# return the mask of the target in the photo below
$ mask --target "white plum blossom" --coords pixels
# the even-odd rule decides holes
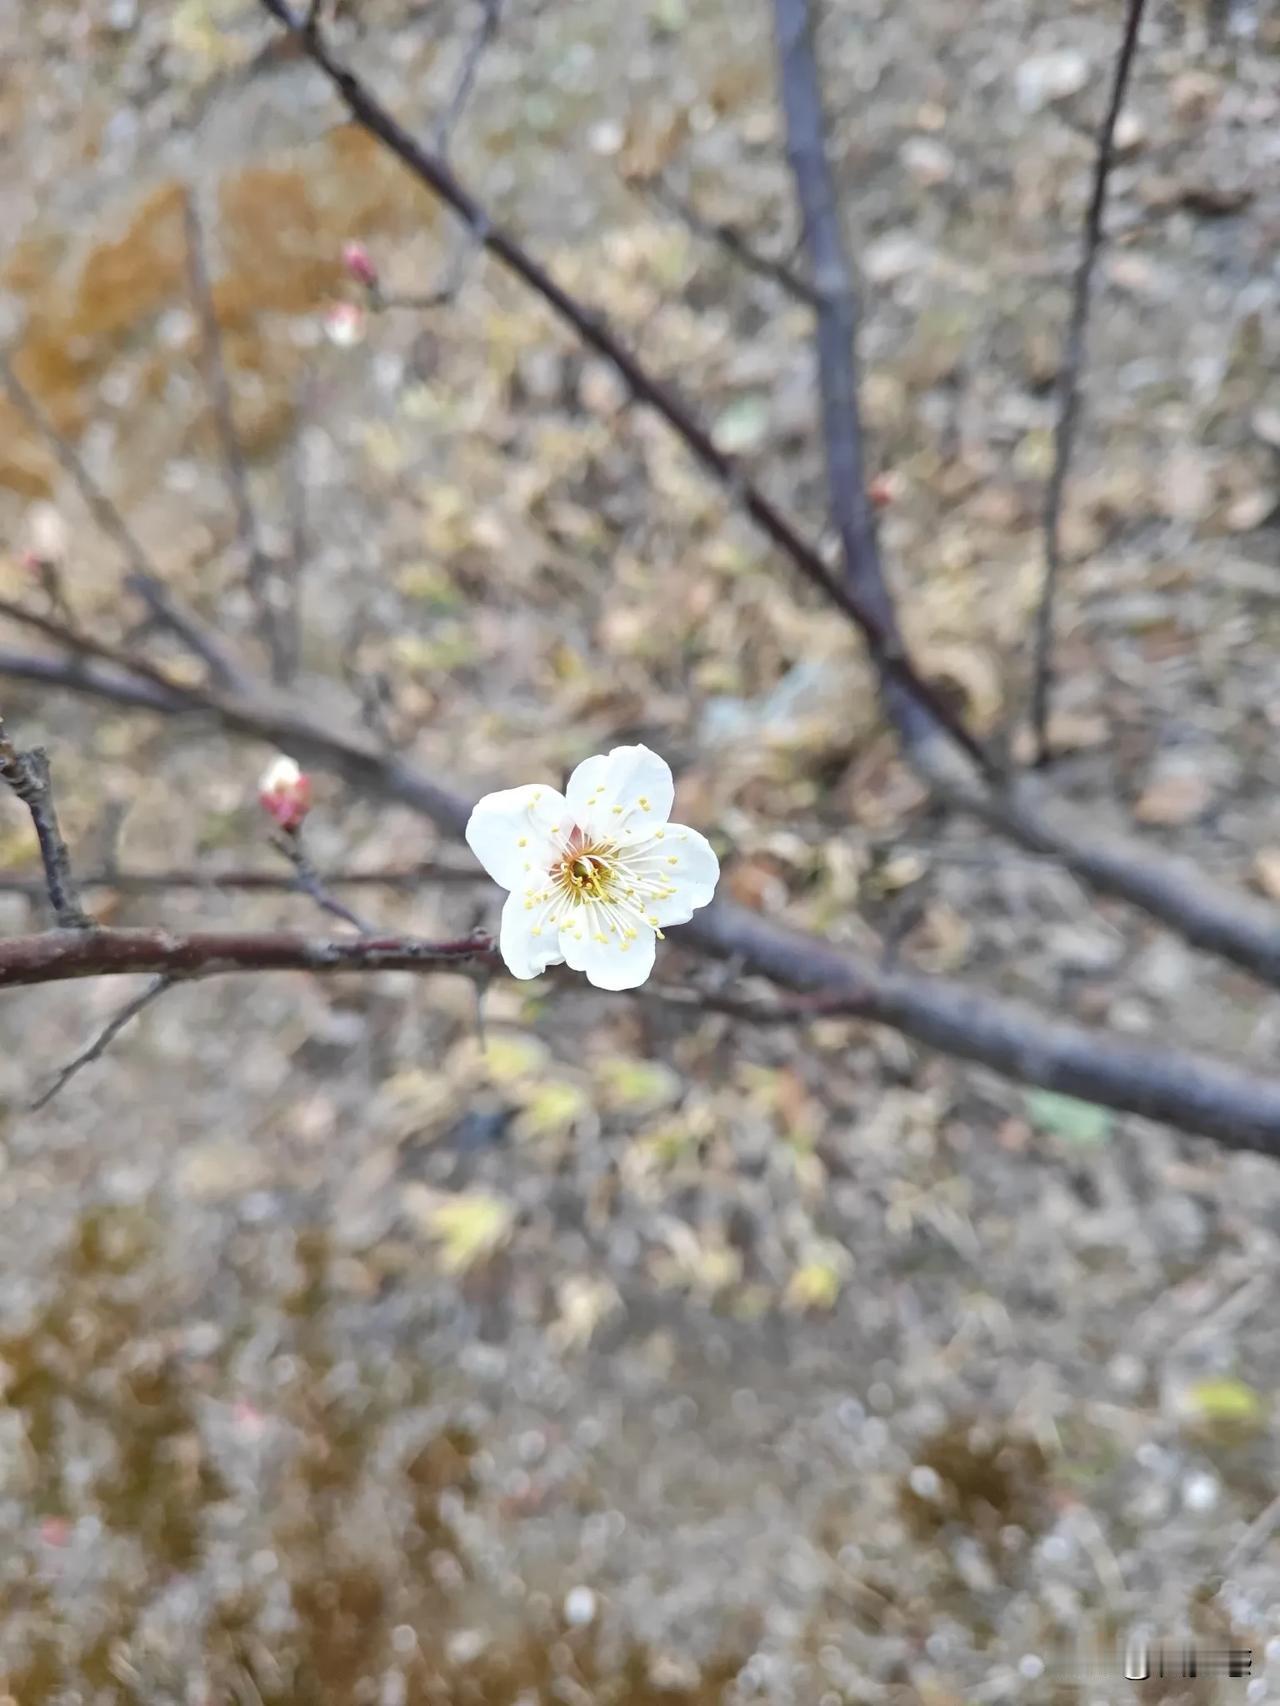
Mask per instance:
[[[635,988],[650,976],[663,927],[683,923],[712,899],[720,871],[716,853],[698,831],[668,822],[674,796],[672,773],[664,760],[645,746],[635,744],[586,759],[574,771],[563,794],[549,785],[533,784],[490,794],[479,800],[468,822],[465,840],[490,876],[509,892],[502,913],[499,947],[509,971],[524,980],[562,962],[583,973],[595,987],[613,990]]]

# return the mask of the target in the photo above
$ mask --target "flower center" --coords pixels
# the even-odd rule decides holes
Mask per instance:
[[[592,901],[609,899],[614,886],[617,873],[614,859],[615,849],[607,843],[586,843],[581,831],[574,829],[568,849],[552,868],[552,880],[566,900],[579,905]]]

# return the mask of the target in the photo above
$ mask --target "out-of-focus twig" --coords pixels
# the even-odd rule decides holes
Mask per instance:
[[[146,989],[127,1003],[111,1018],[89,1045],[59,1070],[50,1086],[30,1104],[33,1111],[38,1111],[47,1106],[82,1068],[99,1059],[122,1030],[149,1005],[170,988],[175,980],[166,973],[156,977]]]
[[[300,829],[292,831],[284,831],[272,837],[272,843],[292,865],[295,874],[292,886],[295,891],[307,895],[325,912],[349,924],[363,935],[373,934],[373,927],[329,892],[326,882],[318,872],[304,846]]]
[[[1137,47],[1145,0],[1127,0],[1125,22],[1113,78],[1109,104],[1098,137],[1091,193],[1086,213],[1063,359],[1058,379],[1058,413],[1055,431],[1054,458],[1047,488],[1043,521],[1044,543],[1044,578],[1035,624],[1031,716],[1038,765],[1049,761],[1048,724],[1053,681],[1053,644],[1057,591],[1061,568],[1061,512],[1079,415],[1080,385],[1094,269],[1103,238],[1103,222],[1110,173],[1114,159],[1115,135]]]
[[[681,222],[697,236],[716,245],[745,269],[781,287],[795,299],[814,307],[818,306],[818,298],[813,286],[787,262],[761,253],[752,245],[735,224],[707,219],[660,174],[633,176],[628,180]]]
[[[49,760],[43,747],[19,752],[0,719],[0,776],[29,812],[36,834],[44,870],[46,894],[58,923],[63,929],[92,931],[96,923],[81,905],[71,869],[70,855],[59,825],[54,801]]]
[[[272,566],[262,544],[253,505],[243,445],[234,418],[234,408],[194,192],[188,189],[183,203],[190,289],[201,324],[205,377],[235,513],[237,536],[244,562],[248,588],[268,650],[273,681],[283,681],[287,671],[287,656],[280,637],[277,615],[272,598]]]
[[[286,893],[296,889],[296,877],[278,871],[232,868],[225,870],[176,869],[149,871],[111,868],[94,870],[79,876],[76,883],[81,892],[96,890],[125,895],[201,892]],[[385,889],[406,894],[433,884],[474,884],[488,880],[480,867],[469,870],[428,860],[412,865],[364,870],[336,870],[316,873],[325,889],[344,888]],[[0,873],[0,893],[39,899],[47,893],[43,878]]]
[[[226,686],[243,686],[244,676],[238,664],[219,638],[213,635],[182,608],[120,512],[90,474],[79,455],[18,378],[8,357],[0,354],[0,380],[14,405],[47,444],[77,489],[99,528],[112,540],[131,569],[124,584],[142,600],[154,618],[174,633],[184,646],[207,666],[215,680]]]
[[[472,93],[481,62],[495,39],[500,28],[503,0],[481,0],[481,18],[467,45],[449,98],[433,130],[432,143],[435,151],[443,157],[447,157],[454,132]]]

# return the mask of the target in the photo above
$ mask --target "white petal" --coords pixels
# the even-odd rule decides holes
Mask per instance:
[[[539,912],[526,910],[525,902],[519,891],[509,895],[503,907],[499,943],[501,955],[509,971],[517,979],[529,979],[537,976],[550,965],[561,963],[564,957],[555,931],[547,928],[544,919],[539,936],[532,935],[533,927],[537,924]]]
[[[571,968],[584,972],[594,987],[611,990],[621,990],[637,987],[647,979],[653,968],[656,950],[656,937],[651,929],[639,925],[634,939],[627,940],[615,934],[607,934],[603,942],[582,922],[573,921],[560,930],[560,946],[564,959]]]
[[[591,758],[576,767],[566,793],[575,820],[591,833],[611,834],[623,829],[642,834],[650,827],[666,823],[674,798],[674,782],[667,762],[643,745],[616,747],[606,755]]]
[[[534,784],[485,795],[474,807],[465,832],[468,845],[490,876],[506,889],[523,889],[537,873],[546,871],[556,856],[553,829],[568,821],[568,806],[558,791],[546,785]]]
[[[657,867],[647,858],[641,868],[656,874],[676,891],[673,895],[644,899],[644,910],[664,927],[688,921],[694,911],[708,904],[713,897],[720,873],[718,858],[708,841],[698,831],[676,824],[670,824],[664,829],[662,839],[653,841],[644,851],[658,854]]]
[[[565,790],[566,800],[573,820],[584,829],[593,828],[599,816],[596,806],[597,790],[607,782],[608,757],[598,754],[581,761],[572,773]]]

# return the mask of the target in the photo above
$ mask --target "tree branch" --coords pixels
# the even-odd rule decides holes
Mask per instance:
[[[1124,1041],[1087,1027],[1047,1020],[1021,1004],[982,994],[962,982],[880,970],[806,936],[780,928],[727,902],[715,902],[680,928],[679,941],[806,992],[801,1000],[765,1005],[716,995],[681,1003],[761,1022],[794,1022],[826,1013],[886,1024],[932,1048],[987,1067],[1008,1078],[1065,1093],[1213,1138],[1223,1145],[1280,1156],[1280,1084],[1232,1065],[1176,1049]],[[0,990],[74,978],[148,973],[171,982],[236,972],[307,971],[316,973],[437,970],[474,964],[499,969],[501,962],[490,937],[478,935],[440,943],[402,936],[316,938],[283,932],[108,930],[55,932],[0,940]]]
[[[438,942],[394,934],[321,939],[284,931],[175,931],[163,928],[44,932],[37,935],[0,939],[0,990],[87,977],[147,974],[185,981],[236,972],[297,971],[326,972],[440,969],[472,962],[501,964],[489,937],[480,935]]]
[[[1114,75],[1110,101],[1098,139],[1091,195],[1084,222],[1081,254],[1075,279],[1072,307],[1058,387],[1058,415],[1055,433],[1054,459],[1047,490],[1043,522],[1045,569],[1035,628],[1032,698],[1032,719],[1038,765],[1044,766],[1050,758],[1047,730],[1052,690],[1052,654],[1057,587],[1061,568],[1061,511],[1079,414],[1081,374],[1094,268],[1103,237],[1103,222],[1110,171],[1113,163],[1115,134],[1137,45],[1145,0],[1127,0],[1126,18]]]
[[[810,0],[774,0],[775,26],[781,100],[787,133],[787,151],[802,212],[816,311],[816,358],[830,508],[841,543],[845,585],[897,645],[902,645],[894,604],[885,580],[864,469],[856,350],[857,306],[840,226],[836,190],[828,156]],[[915,754],[939,726],[930,709],[893,678],[882,680],[886,708],[908,752]]]
[[[861,629],[877,668],[921,704],[985,775],[993,774],[992,762],[936,689],[917,674],[898,637],[854,588],[833,576],[819,552],[803,538],[779,508],[745,476],[732,458],[717,448],[712,437],[673,388],[650,373],[610,329],[602,314],[579,303],[517,240],[497,225],[439,154],[417,142],[350,69],[335,58],[319,30],[307,27],[284,0],[260,0],[261,5],[295,36],[305,54],[327,76],[356,122],[395,154],[428,190],[454,210],[495,258],[533,289],[577,335],[616,369],[636,399],[654,409],[674,429],[704,468],[739,500],[753,520],[805,577],[818,587]]]

